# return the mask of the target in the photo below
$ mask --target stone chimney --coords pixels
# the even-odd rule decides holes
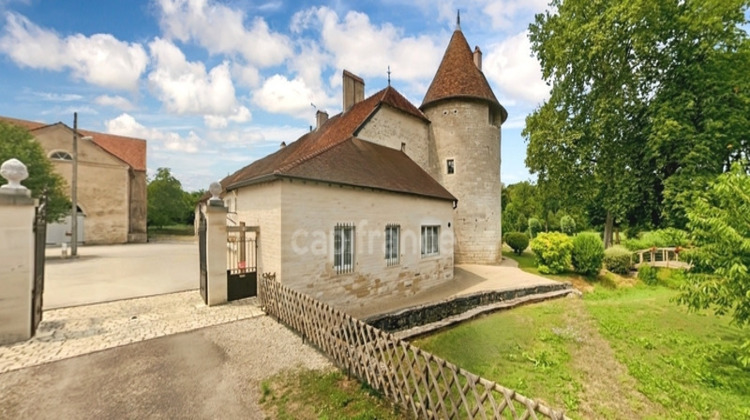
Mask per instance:
[[[320,129],[323,124],[328,120],[329,116],[327,112],[325,111],[318,110],[316,113],[316,130]]]
[[[343,112],[345,112],[355,104],[363,100],[364,98],[364,80],[344,69],[343,74]]]
[[[482,71],[482,53],[479,47],[477,45],[473,53],[473,60],[476,67],[481,71]]]

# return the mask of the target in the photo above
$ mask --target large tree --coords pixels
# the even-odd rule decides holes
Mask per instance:
[[[529,31],[533,49],[540,61],[544,77],[552,86],[550,99],[528,117],[524,134],[528,142],[527,165],[538,177],[538,185],[557,201],[587,203],[589,207],[600,208],[605,215],[605,245],[610,243],[613,223],[619,220],[638,225],[661,224],[664,215],[671,224],[680,225],[679,213],[686,203],[685,195],[695,174],[714,175],[727,167],[728,156],[747,146],[748,103],[746,34],[741,28],[749,0],[697,0],[655,2],[651,0],[552,0],[550,11],[537,15]],[[662,193],[669,204],[662,209]],[[671,181],[672,175],[685,174]]]
[[[21,127],[0,121],[0,163],[15,157],[26,165],[29,173],[29,178],[22,184],[31,190],[33,197],[37,198],[46,192],[47,200],[46,208],[47,222],[56,222],[71,212],[71,204],[68,197],[66,181],[55,171],[52,164],[46,156],[42,147],[27,130]]]
[[[180,181],[175,178],[171,173],[169,168],[158,168],[156,176],[148,183],[148,225],[153,226],[160,227],[177,224],[184,224],[187,216],[191,209],[186,198],[186,194],[183,190]]]
[[[734,321],[741,326],[750,324],[750,177],[748,173],[749,167],[746,162],[735,162],[730,172],[721,175],[711,183],[706,191],[696,192],[696,198],[687,211],[688,225],[692,233],[692,238],[697,247],[692,253],[690,258],[694,266],[678,300],[693,309],[706,309],[712,306],[718,314],[730,313]],[[750,337],[744,344],[740,359],[745,366],[750,366]]]

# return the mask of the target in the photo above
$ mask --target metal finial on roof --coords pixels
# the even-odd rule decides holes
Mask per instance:
[[[460,8],[459,10],[458,8],[457,13],[456,30],[461,30],[460,23]]]
[[[391,78],[391,72],[390,67],[389,65],[387,70],[388,80],[388,86],[390,86]]]

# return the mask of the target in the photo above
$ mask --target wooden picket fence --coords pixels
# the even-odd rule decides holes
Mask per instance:
[[[338,366],[381,392],[395,403],[402,406],[416,418],[437,419],[538,419],[538,414],[550,419],[568,419],[562,411],[558,411],[524,396],[512,390],[460,368],[444,360],[310,297],[287,287],[276,281],[275,276],[266,273],[261,276],[259,291],[259,300],[267,313],[292,328],[334,360]]]

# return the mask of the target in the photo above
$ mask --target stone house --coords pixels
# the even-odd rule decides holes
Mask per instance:
[[[224,201],[234,220],[261,227],[257,264],[260,272],[274,272],[282,283],[344,308],[363,304],[370,299],[407,296],[452,280],[454,263],[494,264],[501,258],[500,126],[508,115],[493,93],[481,69],[481,51],[472,52],[460,28],[456,29],[420,108],[416,107],[390,85],[365,99],[364,80],[344,70],[343,75],[343,112],[330,118],[326,112],[317,112],[317,126],[304,136],[221,180]]]
[[[77,191],[78,213],[78,241],[87,244],[113,244],[133,242],[147,242],[146,224],[147,220],[146,147],[145,140],[83,130],[79,130],[78,151],[78,186]],[[4,117],[0,117],[1,121],[21,126],[27,129],[42,146],[56,171],[71,185],[73,152],[73,129],[62,123],[47,124]],[[47,244],[59,244],[70,241],[70,215],[60,222],[49,224],[47,231]]]

